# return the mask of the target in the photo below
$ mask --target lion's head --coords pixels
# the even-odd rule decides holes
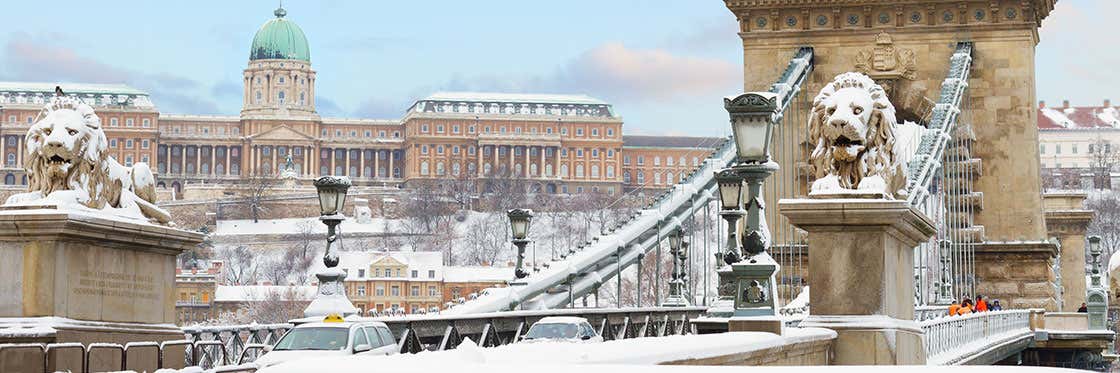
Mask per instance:
[[[25,163],[29,177],[29,190],[41,192],[45,196],[55,191],[64,190],[84,190],[89,192],[90,207],[101,208],[100,204],[107,201],[115,205],[115,197],[99,195],[108,191],[104,184],[108,175],[101,166],[106,157],[107,141],[98,117],[90,106],[70,97],[55,97],[43,110],[35,124],[31,127],[26,136],[27,150],[27,159]]]
[[[810,157],[814,177],[820,180],[833,175],[841,188],[848,189],[878,189],[889,194],[898,190],[896,174],[897,165],[894,159],[895,129],[896,121],[895,110],[882,87],[864,74],[849,72],[840,75],[824,87],[814,99],[813,106],[809,119],[809,139],[814,148]],[[864,178],[877,176],[867,183],[863,183]]]

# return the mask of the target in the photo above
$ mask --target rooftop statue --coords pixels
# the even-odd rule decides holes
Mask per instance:
[[[895,109],[882,87],[865,74],[850,72],[836,76],[832,82],[826,85],[814,99],[809,119],[809,139],[814,148],[810,156],[810,164],[814,181],[811,188],[811,194],[840,194],[853,192],[882,193],[886,198],[900,197],[905,194],[906,180],[906,162],[911,156],[904,151],[910,146],[897,146],[899,141],[909,143],[915,139],[914,135],[922,132],[922,127],[912,123],[900,124],[896,122]]]
[[[168,224],[170,217],[168,212],[156,206],[155,177],[146,163],[136,163],[130,167],[122,165],[107,153],[107,140],[99,119],[92,107],[76,98],[59,95],[48,102],[26,135],[26,156],[25,166],[28,176],[28,192],[14,195],[8,198],[5,205],[53,205],[59,208],[97,211],[117,216]]]

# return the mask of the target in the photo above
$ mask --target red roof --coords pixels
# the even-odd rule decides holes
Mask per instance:
[[[1057,107],[1053,108],[1047,107],[1039,108],[1037,122],[1038,128],[1042,130],[1087,129],[1105,128],[1112,129],[1120,129],[1120,107],[1110,106],[1081,106],[1077,107]]]

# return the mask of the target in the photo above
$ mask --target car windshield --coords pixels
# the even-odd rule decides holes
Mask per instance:
[[[275,345],[274,350],[338,350],[346,348],[347,339],[349,330],[347,328],[325,327],[311,327],[307,328],[297,328],[292,330],[288,333]]]
[[[538,339],[542,338],[547,339],[567,339],[576,338],[579,329],[577,325],[568,323],[553,323],[541,324],[539,323],[532,326],[524,338],[529,339]]]

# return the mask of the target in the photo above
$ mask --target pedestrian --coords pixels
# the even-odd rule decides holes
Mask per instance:
[[[994,299],[990,308],[991,311],[1001,311],[1002,307],[999,300],[995,298],[995,301]]]
[[[972,300],[968,298],[964,298],[961,303],[961,306],[957,313],[960,315],[964,315],[969,314],[973,312],[973,304]]]
[[[954,316],[958,315],[959,310],[961,306],[959,302],[955,300],[954,300],[948,309],[948,315],[950,316]]]
[[[987,302],[984,300],[982,295],[978,294],[977,293],[976,300],[976,306],[975,308],[977,312],[984,312],[988,311],[989,308]]]
[[[1080,307],[1077,311],[1079,313],[1086,313],[1088,312],[1086,303],[1083,302]]]

